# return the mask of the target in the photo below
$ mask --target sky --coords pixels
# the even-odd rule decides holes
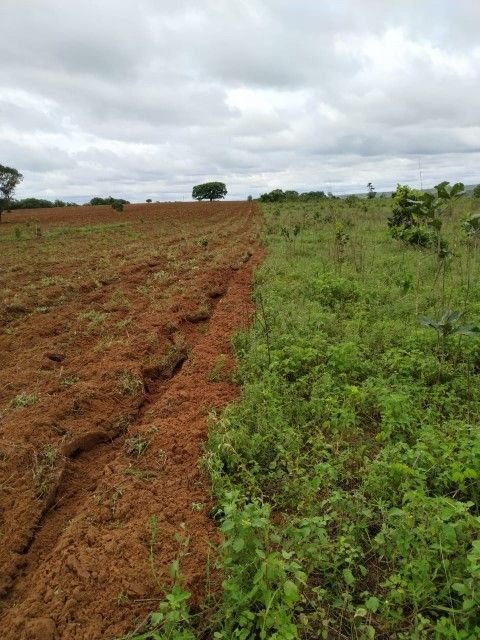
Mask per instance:
[[[226,183],[230,199],[243,199],[277,188],[305,191],[322,189],[337,194],[364,191],[369,181],[380,191],[392,189],[398,182],[420,187],[420,170],[424,188],[444,180],[480,183],[480,0],[134,0],[0,0],[0,61],[0,164],[16,167],[25,177],[16,195],[85,201],[94,196],[116,196],[139,202],[149,198],[156,200],[190,200],[193,185],[216,179]]]

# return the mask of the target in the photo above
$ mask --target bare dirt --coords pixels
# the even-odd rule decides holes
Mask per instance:
[[[184,586],[191,592],[193,608],[211,587],[217,530],[209,515],[212,506],[208,479],[200,466],[210,412],[223,407],[238,394],[232,379],[231,334],[248,324],[251,312],[250,287],[252,272],[261,257],[257,244],[258,216],[251,202],[129,205],[121,215],[107,206],[5,213],[0,229],[0,628],[3,640],[81,640],[112,639],[128,633],[152,610],[169,585],[168,567],[178,554],[181,539],[188,540],[181,568]]]

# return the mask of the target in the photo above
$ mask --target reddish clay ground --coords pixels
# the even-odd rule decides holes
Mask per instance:
[[[184,584],[198,604],[209,587],[207,575],[218,533],[209,515],[211,504],[208,480],[200,468],[209,412],[230,402],[237,394],[230,375],[233,364],[230,346],[232,333],[249,322],[251,272],[261,256],[256,246],[258,219],[252,203],[196,203],[128,206],[123,214],[114,213],[108,206],[5,214],[0,227],[0,627],[2,640],[95,640],[117,638],[132,630],[154,607],[169,585],[168,568],[178,553],[177,533],[190,540],[181,566]]]

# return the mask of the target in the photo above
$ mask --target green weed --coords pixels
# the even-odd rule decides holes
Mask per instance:
[[[47,495],[50,488],[51,477],[56,465],[59,455],[58,449],[53,445],[47,445],[40,453],[35,454],[33,468],[32,467],[33,484],[36,496],[40,498],[44,498]]]
[[[125,444],[125,448],[128,455],[137,458],[141,456],[146,450],[150,444],[149,440],[140,434],[126,440]]]
[[[80,313],[80,319],[88,321],[90,328],[96,327],[102,324],[106,317],[105,313],[93,310],[88,311]]]
[[[20,408],[32,406],[37,403],[39,398],[37,394],[30,394],[23,392],[16,396],[10,403],[11,408]]]
[[[139,634],[135,632],[123,640],[195,640],[197,636],[192,627],[192,619],[188,605],[191,594],[181,586],[181,574],[180,570],[181,562],[188,550],[189,538],[183,532],[175,536],[179,547],[176,558],[170,566],[170,575],[172,582],[172,587],[159,604],[157,611],[151,614],[146,622],[141,627],[148,627],[147,631]],[[158,533],[158,521],[156,516],[151,516],[149,520],[150,539],[149,546],[149,553],[150,569],[156,583],[158,580],[155,565],[154,554]]]
[[[214,364],[208,375],[208,382],[218,382],[226,380],[227,374],[225,370],[226,360],[225,354],[219,354],[215,360]]]
[[[124,395],[135,395],[143,390],[143,381],[136,375],[132,372],[128,371],[124,371],[119,374],[117,379],[116,390],[119,394]]]

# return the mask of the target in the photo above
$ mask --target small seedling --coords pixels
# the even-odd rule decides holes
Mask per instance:
[[[118,592],[116,599],[116,603],[118,607],[123,606],[129,603],[129,596],[122,592]]]
[[[40,454],[35,454],[34,464],[32,469],[33,481],[36,497],[43,498],[48,494],[51,476],[56,464],[59,454],[59,453],[56,447],[52,445],[47,445]]]
[[[226,358],[225,354],[219,354],[216,358],[213,366],[211,370],[208,375],[208,382],[219,382],[225,379],[225,372]]]
[[[156,272],[151,276],[153,281],[164,283],[162,282],[166,282],[167,279],[168,281],[168,274],[166,271],[160,270],[162,271]]]
[[[136,287],[136,291],[139,295],[147,297],[151,296],[150,295],[150,290],[148,286],[144,285],[140,285]]]
[[[106,314],[98,311],[90,310],[92,311],[87,311],[80,314],[80,318],[88,321],[90,326],[93,327],[97,326],[103,323],[106,317]]]
[[[123,495],[123,489],[120,487],[114,487],[112,490],[110,502],[112,516],[115,517],[118,505],[118,503],[120,499]]]
[[[157,452],[158,464],[160,467],[164,467],[166,465],[167,459],[167,454],[163,449],[159,449]]]
[[[154,581],[159,586],[159,581],[156,569],[155,562],[155,549],[157,542],[159,530],[159,526],[158,519],[156,515],[151,515],[148,521],[148,526],[150,534],[149,545],[149,561],[151,574]]]
[[[126,371],[128,372],[123,372],[119,375],[117,385],[117,391],[122,395],[133,395],[139,392],[143,389],[143,381],[133,373]]]
[[[465,232],[470,240],[477,242],[480,236],[480,213],[472,215],[464,221],[463,226]]]
[[[125,292],[119,289],[118,289],[113,292],[111,297],[109,301],[105,306],[106,309],[111,310],[126,310],[130,309],[131,304]]]
[[[133,437],[126,440],[125,445],[126,450],[128,455],[133,457],[138,458],[144,453],[150,444],[148,440],[143,436],[139,434],[139,435]]]
[[[63,387],[67,387],[67,388],[76,384],[79,380],[78,376],[72,375],[65,377],[61,379],[60,384]]]
[[[32,406],[36,404],[38,400],[38,394],[28,394],[22,392],[15,397],[10,403],[11,408],[20,408]]]
[[[108,334],[100,338],[94,347],[94,352],[99,353],[107,350],[115,343],[115,339],[112,335]]]
[[[335,260],[339,265],[344,261],[345,257],[345,248],[349,240],[349,235],[345,231],[346,225],[342,222],[337,222],[335,226],[335,233],[334,250]]]
[[[123,329],[128,327],[132,324],[133,320],[131,317],[128,317],[124,319],[117,322],[116,325],[119,329]]]
[[[472,337],[480,337],[480,327],[470,324],[461,324],[464,315],[463,312],[455,311],[446,311],[439,319],[432,319],[426,316],[420,315],[418,318],[419,323],[423,326],[432,328],[436,331],[439,339],[443,343],[449,336],[462,335]]]

